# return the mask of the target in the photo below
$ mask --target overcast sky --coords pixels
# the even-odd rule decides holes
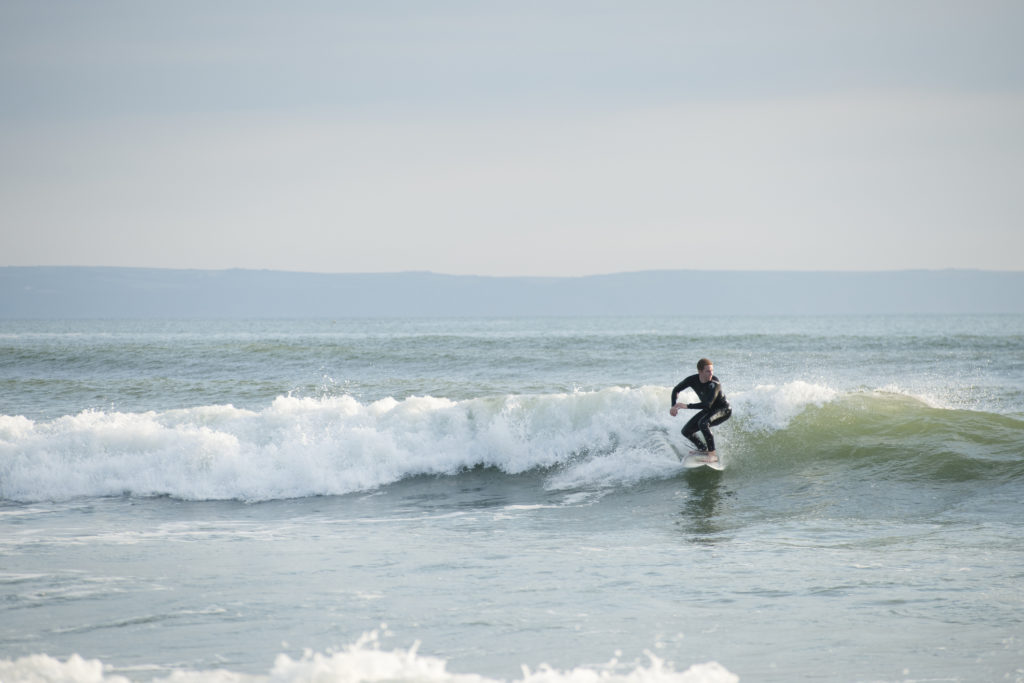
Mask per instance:
[[[966,268],[1024,270],[1024,2],[977,0],[517,1],[213,2],[1,0],[0,10],[0,265],[106,265],[187,268],[258,268],[326,272],[429,271],[481,275],[580,275],[658,269],[852,270]]]

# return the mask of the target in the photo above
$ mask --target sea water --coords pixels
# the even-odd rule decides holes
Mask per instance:
[[[1024,317],[1018,316],[913,317],[267,320],[177,321],[0,321],[0,681],[739,681],[1023,681],[1024,667]],[[664,443],[664,434],[681,446],[680,428],[690,412],[669,416],[669,391],[704,355],[712,359],[734,413],[715,433],[726,471],[685,470]]]

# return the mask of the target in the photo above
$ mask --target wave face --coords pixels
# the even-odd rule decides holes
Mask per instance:
[[[150,412],[87,411],[50,420],[34,420],[21,416],[0,416],[0,498],[24,502],[107,496],[169,496],[186,500],[270,500],[368,491],[417,475],[455,475],[473,468],[493,468],[509,475],[538,474],[547,488],[629,485],[642,480],[679,476],[679,464],[656,434],[667,432],[681,444],[682,419],[667,416],[667,387],[612,388],[597,391],[550,394],[523,394],[461,400],[425,396],[362,402],[350,396],[314,398],[280,397],[260,411],[220,405]],[[929,477],[958,480],[979,477],[1024,478],[1024,421],[1012,416],[936,407],[924,399],[893,392],[838,392],[822,385],[795,382],[731,394],[735,417],[715,430],[731,471],[784,470],[815,462],[853,468],[876,467],[888,476]]]
[[[931,478],[956,481],[986,477],[1024,478],[1024,419],[986,412],[944,408],[922,398],[896,392],[851,392],[794,406],[792,415],[781,428],[763,427],[738,434],[739,448],[755,456],[747,460],[774,467],[803,467],[814,461],[860,468],[878,468],[887,476],[926,481]],[[791,392],[792,386],[778,389],[780,396]],[[793,405],[785,400],[781,405]]]

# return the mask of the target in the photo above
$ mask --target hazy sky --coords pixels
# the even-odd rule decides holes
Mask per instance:
[[[0,265],[111,265],[187,268],[259,268],[327,272],[429,270],[442,273],[496,275],[578,275],[656,269],[865,270],[915,268],[1024,269],[1024,1],[965,0],[519,1],[212,2],[0,0]]]

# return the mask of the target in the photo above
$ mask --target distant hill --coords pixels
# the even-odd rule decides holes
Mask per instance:
[[[565,278],[452,276],[425,272],[378,274],[327,274],[247,270],[185,270],[89,267],[0,267],[0,318],[263,318],[449,316],[739,315],[1024,313],[1024,273],[965,270],[852,272],[656,271]]]

